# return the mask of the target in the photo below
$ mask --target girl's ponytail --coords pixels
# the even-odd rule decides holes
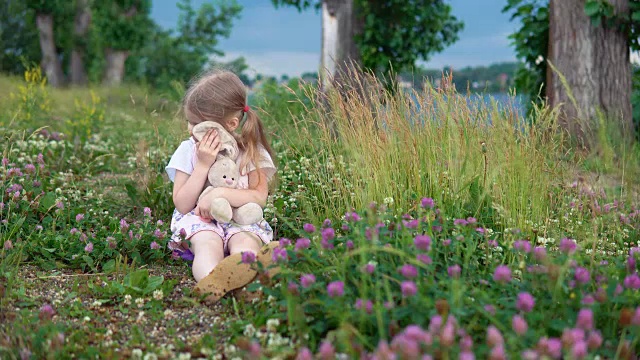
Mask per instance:
[[[264,131],[264,127],[257,113],[252,109],[245,105],[243,111],[246,116],[246,118],[241,130],[240,145],[245,151],[245,156],[241,164],[240,168],[245,169],[249,162],[253,163],[257,170],[260,168],[261,156],[259,147],[261,144],[273,159],[273,152],[268,142]]]

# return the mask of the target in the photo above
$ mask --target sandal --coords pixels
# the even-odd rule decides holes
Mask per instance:
[[[242,254],[238,253],[226,257],[205,277],[198,282],[195,288],[195,292],[199,294],[208,294],[204,301],[211,304],[217,302],[228,293],[232,291],[243,287],[252,282],[256,277],[258,273],[254,265],[241,263]],[[261,249],[256,257],[258,262],[262,263],[264,270],[273,262],[272,256],[273,250],[280,244],[277,242],[270,242]],[[272,276],[275,269],[271,269],[269,275]]]

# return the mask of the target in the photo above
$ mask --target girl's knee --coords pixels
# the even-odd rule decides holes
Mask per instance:
[[[233,235],[229,240],[228,246],[230,254],[247,251],[252,251],[257,253],[263,245],[262,241],[256,234],[248,232],[243,232]]]
[[[203,246],[218,246],[223,247],[223,241],[221,237],[216,233],[212,231],[203,231],[193,235],[190,239],[191,244],[196,247]]]

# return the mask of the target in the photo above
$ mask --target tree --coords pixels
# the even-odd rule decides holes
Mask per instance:
[[[560,123],[584,145],[588,145],[588,123],[595,117],[598,110],[602,110],[608,118],[618,122],[625,134],[632,134],[634,126],[631,108],[632,75],[629,55],[630,49],[639,50],[638,37],[640,26],[640,3],[623,0],[567,0],[560,1],[510,0],[503,11],[514,11],[513,18],[522,18],[522,27],[512,36],[519,57],[524,59],[530,70],[519,73],[517,84],[545,81],[545,99],[552,106],[563,104]],[[573,94],[572,100],[563,83],[568,85]],[[545,49],[541,39],[548,39]]]
[[[38,62],[41,58],[38,31],[35,25],[35,12],[26,6],[23,0],[0,0],[0,72],[16,74],[21,73],[25,70],[24,63]]]
[[[333,77],[351,62],[379,73],[385,73],[391,69],[400,70],[413,66],[417,59],[428,60],[433,53],[440,51],[458,39],[458,33],[464,26],[451,13],[451,7],[442,0],[272,0],[275,6],[290,5],[302,10],[311,7],[322,9],[323,27],[321,67],[321,78]]]
[[[209,63],[212,57],[225,55],[217,47],[220,37],[229,37],[233,21],[238,17],[242,7],[234,1],[218,2],[213,4],[205,3],[199,9],[194,9],[190,0],[182,0],[177,4],[180,12],[176,31],[165,31],[155,24],[152,28],[151,35],[143,47],[133,53],[127,76],[134,81],[141,81],[158,88],[170,88],[173,81],[187,82],[196,74],[200,73],[207,65],[212,66],[216,63]],[[239,68],[243,71],[247,68],[244,61],[237,60],[226,65]]]
[[[592,26],[589,16],[585,12],[583,0],[551,0],[549,13],[550,23],[550,31],[548,57],[550,62],[557,70],[549,69],[547,75],[547,98],[551,106],[566,104],[562,109],[561,124],[582,142],[587,141],[588,123],[579,120],[588,120],[596,118],[596,110],[601,109],[612,118],[618,118],[625,129],[632,129],[631,92],[631,70],[628,34],[612,26],[603,24],[597,27]],[[629,17],[629,0],[612,0],[611,4],[615,9],[615,14],[622,17]],[[563,75],[566,79],[566,83],[573,92],[573,100],[559,77]]]
[[[76,0],[76,12],[74,24],[74,46],[71,55],[70,68],[69,72],[70,72],[71,83],[75,85],[86,85],[88,81],[87,72],[83,58],[86,52],[87,32],[88,34],[91,18],[91,10],[89,4],[89,0]]]
[[[54,87],[58,87],[64,85],[64,75],[62,70],[61,61],[56,44],[56,37],[54,31],[54,17],[67,14],[69,7],[69,2],[62,0],[28,0],[25,4],[30,10],[34,11],[36,19],[36,25],[38,30],[40,47],[42,57],[41,64],[49,84]]]
[[[151,0],[95,0],[95,21],[103,39],[104,49],[106,62],[103,81],[106,85],[117,85],[122,82],[125,71],[125,63],[131,52],[141,48],[149,38],[152,22],[149,16],[151,5]]]

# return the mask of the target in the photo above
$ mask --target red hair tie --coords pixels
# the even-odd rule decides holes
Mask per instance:
[[[249,106],[247,105],[245,105],[243,109],[244,112],[248,112],[249,110]]]

